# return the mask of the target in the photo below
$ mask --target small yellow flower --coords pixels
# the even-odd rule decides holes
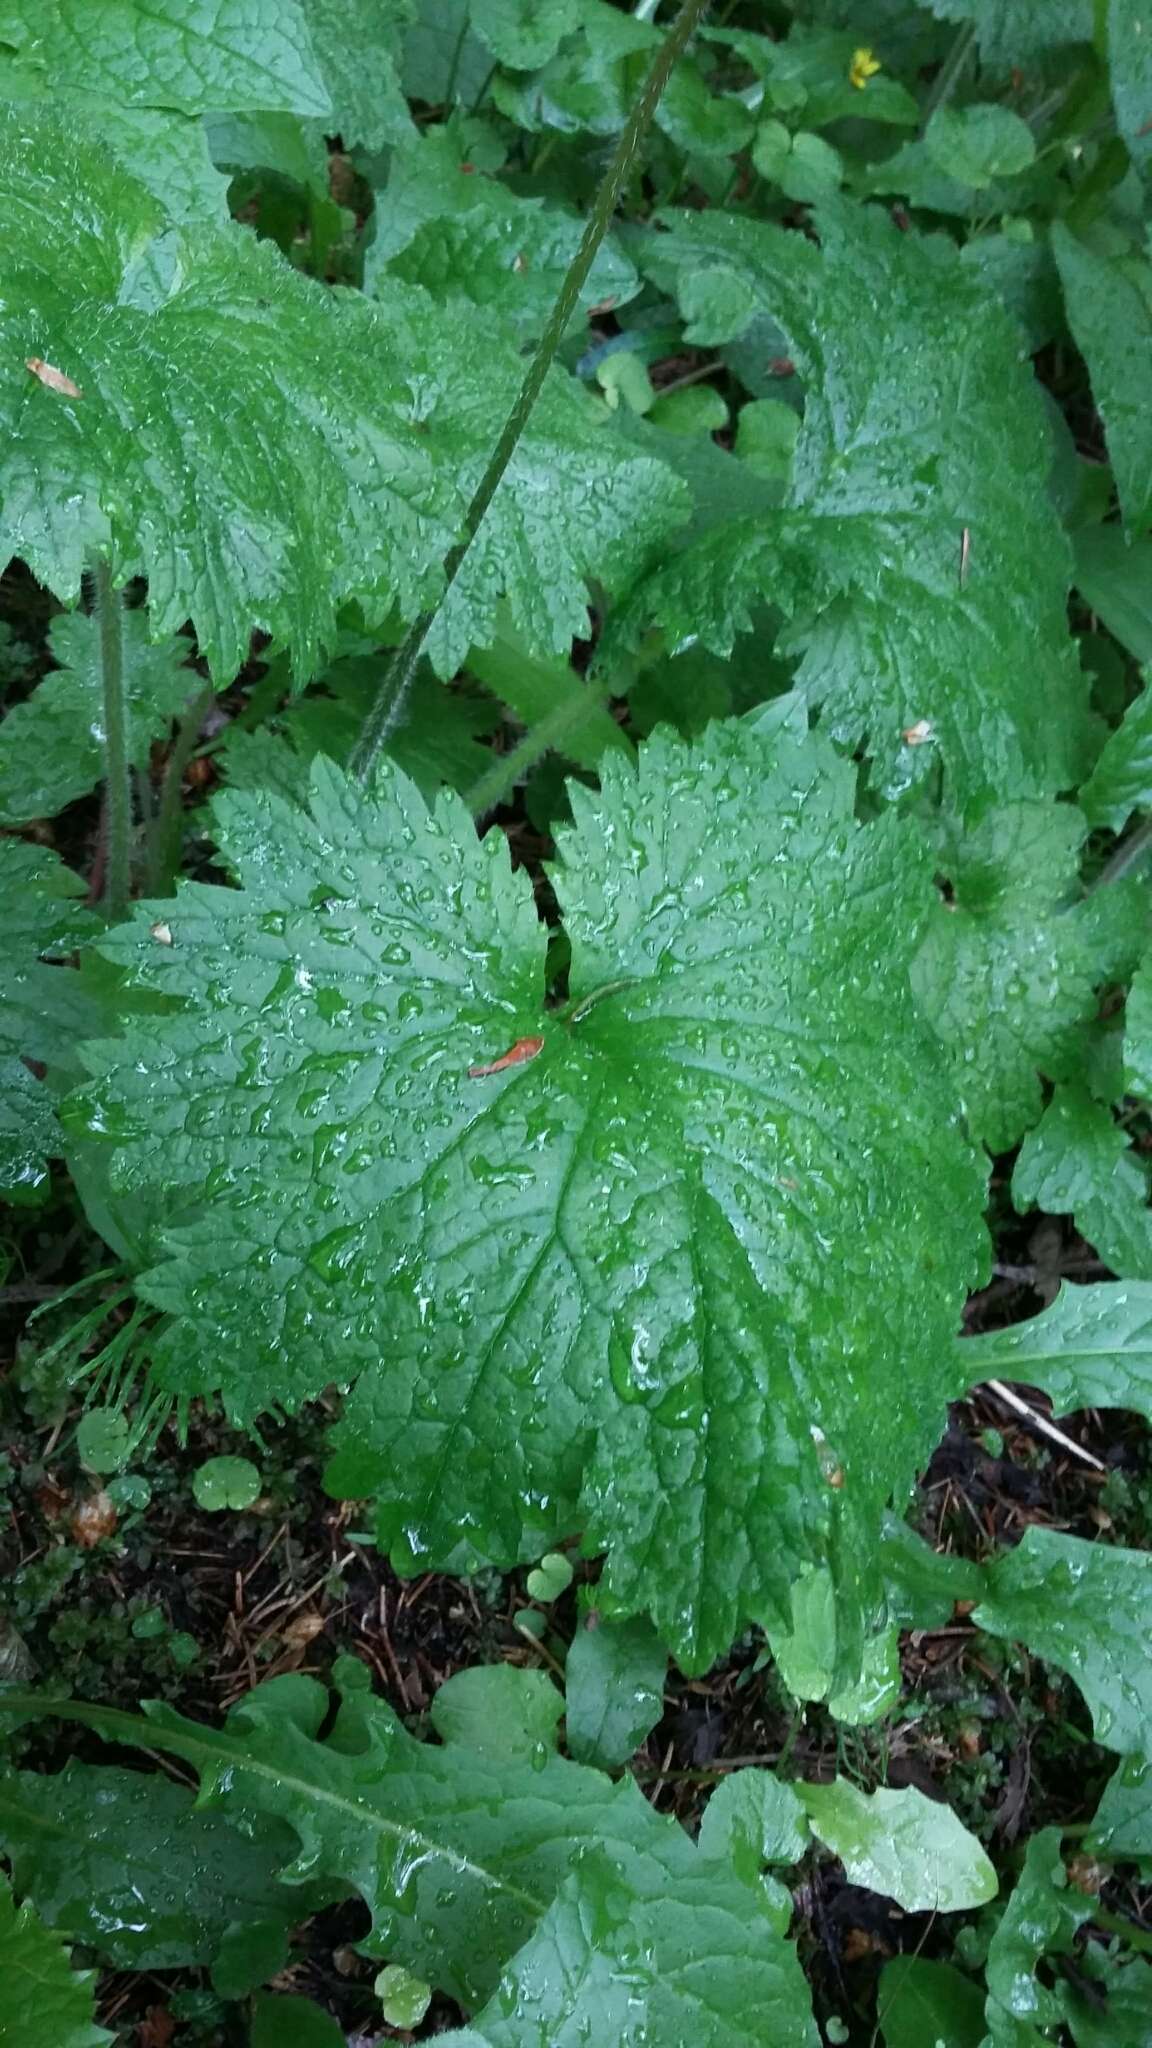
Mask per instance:
[[[869,47],[861,47],[854,51],[849,71],[850,85],[860,90],[864,89],[869,79],[881,70],[881,65]]]

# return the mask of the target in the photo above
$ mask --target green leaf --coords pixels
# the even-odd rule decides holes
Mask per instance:
[[[50,648],[57,666],[26,699],[12,707],[0,725],[0,825],[8,826],[54,814],[95,787],[103,774],[102,723],[103,690],[96,620],[78,613],[56,618],[50,632]],[[146,765],[150,747],[201,686],[195,671],[185,666],[190,650],[187,640],[175,638],[155,647],[149,643],[146,614],[135,611],[123,614],[123,649],[134,762],[139,767]]]
[[[1145,1871],[1152,1868],[1152,1760],[1146,1753],[1124,1758],[1105,1788],[1086,1843],[1090,1851],[1116,1861],[1134,1861]]]
[[[173,944],[155,944],[149,907],[106,944],[152,1009],[90,1058],[100,1082],[74,1105],[74,1121],[114,1142],[117,1186],[178,1191],[184,1221],[142,1290],[177,1318],[155,1354],[155,1373],[170,1390],[221,1391],[238,1419],[356,1378],[328,1485],[355,1497],[380,1492],[379,1536],[406,1570],[530,1559],[576,1528],[609,1551],[604,1604],[622,1613],[645,1611],[695,1669],[726,1648],[744,1615],[784,1622],[791,1583],[810,1563],[829,1564],[836,1584],[843,1680],[855,1678],[861,1614],[873,1604],[875,1527],[892,1490],[902,1497],[935,1438],[953,1381],[953,1319],[983,1260],[982,1181],[906,986],[930,893],[922,851],[892,820],[854,825],[854,773],[819,739],[714,726],[698,750],[660,734],[633,767],[608,755],[600,797],[575,787],[555,881],[573,954],[567,1011],[545,1008],[545,943],[526,878],[511,878],[501,834],[478,844],[464,808],[446,794],[432,815],[393,768],[367,793],[318,760],[309,815],[262,794],[217,801],[223,856],[248,889],[190,886],[163,910]]]
[[[683,58],[675,67],[655,111],[656,124],[687,156],[726,158],[743,149],[753,134],[754,118],[740,96],[714,95],[696,64]]]
[[[653,1884],[647,1873],[609,1857],[588,1854],[565,1885],[539,1928],[503,1977],[495,1995],[462,2034],[445,2036],[447,2048],[489,2044],[489,2048],[575,2048],[578,2043],[692,2042],[694,2048],[815,2048],[818,2037],[805,2007],[806,1995],[779,1930],[769,1931],[768,1907],[744,1892],[762,1951],[754,1954],[735,1914],[712,1909],[709,1866]],[[701,1976],[702,1948],[713,1966],[706,1992]]]
[[[1041,1074],[1060,1074],[1077,1052],[1081,1026],[1096,1014],[1095,984],[1099,978],[1090,920],[1074,900],[1079,891],[1079,848],[1086,831],[1083,815],[1068,805],[1017,803],[990,811],[968,832],[945,820],[937,833],[939,872],[948,884],[912,973],[916,996],[950,1058],[972,1131],[995,1153],[1006,1151],[1041,1114]]]
[[[544,1555],[537,1566],[527,1574],[526,1589],[530,1598],[548,1605],[561,1597],[572,1584],[573,1570],[569,1559],[561,1552],[551,1552]]]
[[[1082,598],[1126,649],[1142,664],[1152,663],[1152,540],[1128,542],[1118,526],[1088,527],[1076,536],[1074,580]]]
[[[812,1845],[804,1807],[793,1787],[768,1771],[748,1767],[726,1776],[709,1798],[700,1825],[698,1845],[704,1855],[731,1860],[738,1872],[752,1883],[765,1865],[798,1863]]]
[[[1152,152],[1152,135],[1149,130],[1149,112],[1152,101],[1152,25],[1145,0],[1102,0],[1113,102],[1119,127],[1135,162],[1143,168]]]
[[[541,334],[583,233],[583,222],[574,211],[516,194],[469,162],[467,139],[452,126],[432,129],[410,145],[392,152],[387,183],[377,202],[373,236],[365,249],[365,291],[379,292],[390,275],[427,289],[438,302],[458,299],[489,309],[523,341]],[[601,243],[573,316],[577,319],[596,303],[623,304],[635,296],[640,282],[634,266],[611,236]]]
[[[12,1864],[18,1887],[34,1896],[40,1916],[63,1937],[94,1949],[114,1968],[134,1970],[184,1969],[212,1963],[231,1925],[272,1928],[283,1949],[289,1929],[311,1909],[306,1895],[275,1885],[276,1871],[291,1859],[294,1838],[280,1823],[249,1822],[242,1833],[221,1815],[196,1809],[192,1792],[160,1775],[71,1761],[56,1776],[23,1771],[0,1774],[0,1844]]]
[[[83,1415],[77,1427],[76,1438],[77,1452],[83,1464],[96,1473],[110,1474],[118,1472],[128,1461],[134,1446],[128,1420],[120,1410],[91,1409]]]
[[[498,1761],[531,1760],[556,1749],[558,1723],[564,1712],[564,1698],[547,1674],[503,1664],[466,1669],[455,1674],[439,1688],[431,1709],[432,1724],[444,1742],[474,1749],[478,1755]]]
[[[1152,1103],[1152,953],[1147,953],[1135,973],[1126,1006],[1124,1049],[1125,1080],[1127,1089]]]
[[[535,69],[545,64],[554,53],[562,40],[577,24],[580,12],[578,0],[470,0],[469,12],[473,27],[500,62],[521,70]]]
[[[1069,325],[1090,372],[1094,400],[1104,426],[1128,536],[1137,537],[1152,523],[1152,301],[1149,296],[1152,267],[1142,264],[1142,279],[1127,266],[1088,247],[1058,221],[1052,227],[1052,243],[1064,289]]]
[[[28,1900],[17,1910],[9,1885],[0,1879],[0,2041],[13,2048],[112,2048],[114,2036],[94,2024],[94,1971],[75,1973],[70,1967],[67,1950],[45,1926]]]
[[[606,1995],[642,2039],[685,2040],[689,1994],[698,2004],[691,2038],[726,2048],[817,2048],[797,1956],[780,1934],[768,1897],[718,1860],[702,1856],[677,1822],[652,1810],[630,1778],[617,1784],[554,1755],[500,1760],[458,1743],[420,1744],[366,1687],[364,1669],[344,1660],[344,1703],[329,1736],[318,1738],[330,1706],[327,1691],[306,1678],[275,1679],[245,1698],[218,1732],[153,1703],[146,1720],[104,1708],[51,1701],[49,1711],[90,1725],[108,1739],[159,1748],[192,1764],[200,1774],[202,1798],[243,1820],[255,1814],[286,1820],[300,1839],[298,1862],[283,1874],[289,1883],[304,1875],[359,1892],[374,1918],[366,1952],[382,1954],[472,2007],[494,1992],[496,2007],[509,2012],[497,1983],[524,1942],[529,1943],[514,1967],[533,1980],[552,1954],[558,1925],[574,1943],[563,1990],[542,1982],[538,2043],[556,1997],[571,1996],[585,2013]],[[29,1698],[9,1692],[2,1703],[10,1715],[29,1711]],[[612,2027],[572,2039],[627,2039]],[[557,2044],[565,2038],[557,2021],[542,2037]],[[574,1897],[589,1909],[577,1918]]]
[[[1034,1205],[1051,1213],[1073,1215],[1078,1228],[1107,1265],[1121,1278],[1152,1279],[1152,1211],[1148,1207],[1149,1187],[1146,1169],[1107,1107],[1093,1100],[1082,1086],[1069,1084],[1058,1088],[1038,1125],[1024,1139],[1012,1177],[1012,1200],[1022,1212]]]
[[[87,892],[82,881],[52,851],[11,839],[0,839],[0,1090],[0,1188],[28,1196],[42,1186],[48,1175],[47,1160],[64,1149],[49,1093],[23,1062],[26,1056],[50,1064],[71,1062],[77,1038],[99,1027],[99,1012],[76,976],[63,964],[75,948],[99,930],[100,920],[83,905]],[[49,966],[46,955],[62,963]]]
[[[978,1988],[951,1965],[905,1954],[885,1964],[880,1975],[877,2003],[884,2048],[981,2048],[985,2038],[984,2001]]]
[[[933,14],[956,23],[971,22],[975,28],[982,56],[991,69],[1004,70],[1014,64],[1032,63],[1049,52],[1075,42],[1092,43],[1094,29],[1093,0],[927,0]]]
[[[424,2018],[430,2002],[430,1987],[421,1979],[414,1977],[401,1966],[391,1965],[380,1972],[375,1981],[376,1994],[381,2000],[384,2020],[391,2026],[406,2029],[418,2026]]]
[[[247,1509],[259,1496],[262,1481],[259,1469],[247,1458],[232,1456],[215,1456],[200,1465],[193,1476],[192,1491],[198,1505],[209,1512]]]
[[[470,106],[476,103],[488,84],[493,69],[491,53],[469,27],[470,0],[416,0],[415,17],[403,44],[402,81],[406,96],[437,108],[448,102]]]
[[[986,1968],[988,1995],[986,2010],[991,2048],[1041,2048],[1045,2038],[1036,2029],[1059,2025],[1064,2017],[1061,1996],[1036,1974],[1037,1964],[1047,1955],[1068,1955],[1077,1929],[1091,1914],[1091,1901],[1068,1886],[1060,1855],[1060,1830],[1050,1827],[1034,1835],[1028,1843],[1024,1869],[1007,1903],[989,1947]]]
[[[1087,1947],[1084,1972],[1080,1980],[1063,1986],[1065,2017],[1077,2048],[1149,2048],[1152,2043],[1152,1965],[1138,1956]]]
[[[1091,775],[1079,793],[1079,805],[1091,825],[1106,825],[1119,833],[1135,809],[1152,809],[1152,691],[1146,678],[1140,693],[1128,706],[1119,726],[1112,732],[1103,747]]]
[[[813,1833],[843,1862],[848,1882],[863,1885],[894,1899],[905,1911],[958,1911],[984,1904],[997,1894],[997,1876],[981,1845],[950,1809],[910,1787],[897,1791],[881,1788],[867,1795],[849,1781],[839,1777],[827,1785],[797,1784],[793,1787],[808,1816]]]
[[[1020,117],[1004,107],[989,103],[958,108],[948,105],[939,107],[929,120],[924,139],[926,153],[938,169],[961,184],[978,190],[1000,178],[1012,176],[1028,168],[1036,157],[1035,145],[1030,128]]]
[[[63,91],[50,77],[0,63],[0,98],[32,112],[47,108],[64,117],[71,137],[109,153],[125,173],[140,182],[175,223],[224,222],[228,219],[228,180],[214,165],[203,120],[157,107],[128,106],[82,90]],[[282,115],[263,118],[300,124],[296,116]]]
[[[1035,1385],[1050,1395],[1057,1415],[1096,1407],[1135,1410],[1152,1421],[1152,1286],[1138,1282],[1092,1286],[1063,1286],[1056,1300],[1039,1315],[1009,1327],[958,1341],[967,1379],[973,1386],[993,1377]]]
[[[206,118],[204,126],[214,164],[226,166],[229,173],[248,170],[269,170],[305,188],[322,200],[329,196],[329,157],[325,137],[317,124],[293,115],[277,113],[219,115]]]
[[[1068,1673],[1082,1692],[1090,1710],[1098,1743],[1122,1753],[1149,1752],[1148,1702],[1152,1685],[1152,1554],[1092,1543],[1032,1524],[1017,1547],[995,1561],[988,1571],[988,1588],[973,1618],[976,1626],[998,1636],[1025,1641],[1030,1650]]]
[[[647,22],[602,4],[602,0],[579,0],[577,30],[542,70],[529,80],[510,81],[498,76],[492,84],[492,96],[501,113],[529,131],[554,128],[562,132],[587,131],[603,136],[615,136],[625,123],[639,83],[660,42],[660,33]]]
[[[411,15],[409,0],[300,0],[321,80],[332,105],[327,121],[328,131],[338,133],[346,149],[358,146],[374,151],[405,141],[415,131],[399,79],[397,67],[401,37]]]
[[[642,1619],[620,1621],[594,1614],[579,1628],[569,1648],[565,1666],[566,1738],[569,1753],[579,1762],[605,1770],[625,1764],[662,1717],[667,1652],[649,1623]]]
[[[100,0],[97,7],[80,0],[0,0],[0,41],[15,48],[29,69],[50,79],[56,87],[74,88],[134,106],[169,108],[192,114],[225,109],[278,109],[318,116],[330,114],[330,100],[319,70],[300,0],[200,0],[193,8],[174,0]]]
[[[494,332],[482,342],[475,315],[430,319],[427,298],[392,285],[386,308],[332,293],[302,277],[242,228],[170,232],[147,192],[45,118],[2,123],[0,254],[9,288],[0,315],[4,371],[0,383],[2,549],[16,553],[67,602],[78,594],[83,562],[93,547],[110,547],[119,577],[148,574],[152,630],[159,638],[193,618],[201,651],[215,674],[229,679],[244,659],[254,625],[282,638],[299,672],[313,674],[342,603],[359,601],[370,626],[393,610],[410,619],[435,595],[445,554],[522,374],[517,349]],[[588,629],[585,578],[626,582],[656,536],[681,517],[682,495],[664,468],[600,434],[585,393],[555,372],[436,627],[432,654],[445,674],[454,673],[469,644],[486,640],[502,589],[530,646],[560,650]],[[74,399],[41,385],[24,364],[39,358],[69,377],[84,395]]]
[[[347,2048],[347,2036],[333,2018],[312,2001],[301,1997],[263,1994],[254,2001],[250,2048]]]
[[[866,738],[881,791],[898,795],[943,760],[955,808],[983,807],[994,791],[1011,800],[1054,792],[1078,782],[1085,728],[1084,689],[1065,622],[1069,555],[1045,489],[1050,459],[1048,426],[1012,320],[944,243],[907,234],[874,213],[830,203],[820,210],[821,248],[799,234],[715,213],[677,216],[644,259],[657,284],[704,300],[717,273],[744,295],[743,327],[756,305],[779,321],[806,389],[806,406],[784,510],[725,522],[669,558],[632,594],[607,641],[632,640],[655,617],[673,645],[698,639],[722,655],[751,623],[753,600],[768,595],[792,618],[783,648],[804,651],[797,681],[834,736],[853,748]]]

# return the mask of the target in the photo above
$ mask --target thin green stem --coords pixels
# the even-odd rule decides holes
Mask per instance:
[[[607,694],[588,685],[584,694],[565,697],[531,728],[510,752],[493,757],[491,764],[466,793],[465,800],[474,817],[481,818],[497,808],[548,751],[560,748],[569,731],[583,720],[591,704],[603,702]]]
[[[351,771],[363,782],[370,778],[381,750],[402,721],[415,675],[431,626],[456,581],[530,417],[612,218],[620,195],[673,68],[710,1],[683,0],[677,19],[658,51],[601,184],[580,245],[564,279],[547,324],[464,519],[461,538],[445,559],[443,587],[435,609],[416,620],[389,664],[351,758]]]
[[[123,651],[122,594],[113,587],[109,564],[100,556],[92,564],[93,612],[97,623],[102,691],[107,842],[104,899],[111,920],[120,921],[126,914],[130,894],[133,821],[130,714]]]
[[[958,85],[976,40],[976,29],[972,22],[961,26],[943,61],[926,99],[919,130],[922,137],[934,113],[947,102]]]
[[[194,751],[205,719],[215,700],[215,688],[208,682],[192,701],[180,722],[166,764],[156,815],[151,829],[146,881],[148,893],[155,895],[170,894],[179,862],[184,774]]]
[[[1145,818],[1111,855],[1091,885],[1090,893],[1104,886],[1122,879],[1140,868],[1152,853],[1152,816]]]

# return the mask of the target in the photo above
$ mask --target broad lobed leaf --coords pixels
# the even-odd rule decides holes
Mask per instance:
[[[29,1901],[17,1907],[7,1881],[0,1881],[0,2038],[20,2048],[112,2048],[114,2037],[94,2021],[94,1971],[73,1972],[67,1951],[57,1935],[47,1929]]]
[[[853,746],[866,739],[881,789],[892,796],[920,778],[939,754],[955,807],[984,806],[991,792],[1011,799],[1051,793],[1076,782],[1086,733],[1084,689],[1064,616],[1071,558],[1045,490],[1050,456],[1047,424],[1012,324],[945,242],[908,235],[872,212],[830,204],[820,210],[821,248],[796,233],[716,214],[677,216],[647,258],[659,281],[701,294],[719,280],[732,310],[727,325],[699,339],[739,334],[758,309],[778,320],[806,387],[806,407],[784,511],[721,525],[660,567],[633,595],[617,630],[625,638],[655,619],[675,645],[704,644],[727,653],[758,597],[769,596],[791,617],[790,644],[804,653],[797,680],[833,735]]]
[[[386,309],[340,297],[302,278],[242,228],[171,230],[148,192],[45,116],[2,122],[5,210],[0,249],[11,293],[0,318],[4,349],[0,415],[7,441],[0,467],[0,552],[17,553],[66,601],[77,596],[84,557],[94,547],[109,547],[119,576],[147,573],[153,631],[165,635],[191,619],[212,671],[227,679],[243,661],[255,625],[283,638],[299,668],[312,673],[342,603],[359,599],[369,620],[415,617],[439,588],[441,563],[521,377],[516,351],[495,334],[478,350],[475,322],[441,314],[430,326],[427,300],[393,285]],[[659,464],[599,434],[585,399],[559,371],[541,400],[467,564],[437,622],[432,655],[445,674],[492,632],[501,591],[534,648],[563,649],[587,627],[586,576],[624,581],[654,540],[681,517],[680,490]],[[70,379],[81,397],[46,388],[24,365],[39,358]]]
[[[544,1006],[544,935],[496,837],[479,844],[454,798],[431,812],[394,769],[368,795],[317,761],[309,814],[265,794],[219,800],[224,848],[245,889],[186,888],[154,939],[155,907],[106,942],[135,985],[174,1002],[91,1055],[99,1080],[74,1116],[114,1142],[117,1183],[170,1196],[183,1215],[143,1291],[178,1318],[156,1364],[163,1384],[186,1393],[219,1388],[241,1418],[357,1376],[329,1485],[350,1494],[379,1493],[380,1535],[404,1570],[532,1556],[575,1527],[610,1551],[604,1594],[619,1610],[649,1612],[683,1658],[699,1667],[726,1646],[744,1615],[787,1621],[791,1580],[810,1563],[832,1566],[849,1679],[865,1612],[879,1595],[869,1573],[883,1504],[908,1486],[955,1384],[950,1327],[981,1259],[981,1179],[906,984],[930,895],[921,850],[889,820],[863,829],[852,821],[852,776],[822,740],[715,727],[697,751],[663,736],[646,746],[637,769],[611,756],[599,799],[576,788],[556,881],[574,954],[567,1011]]]

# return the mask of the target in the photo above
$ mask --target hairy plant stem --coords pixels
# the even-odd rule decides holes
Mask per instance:
[[[464,563],[530,417],[602,241],[609,228],[621,192],[674,66],[710,1],[683,0],[678,16],[656,55],[603,179],[578,249],[564,279],[547,324],[485,470],[464,516],[461,538],[445,559],[443,588],[435,608],[417,619],[392,657],[351,756],[351,772],[363,782],[370,778],[381,750],[401,722],[427,636]]]
[[[546,752],[560,747],[571,728],[579,723],[591,704],[604,703],[607,692],[586,685],[587,697],[565,698],[528,730],[514,748],[506,754],[494,755],[491,764],[465,794],[465,800],[474,817],[481,818],[499,806]]]
[[[104,901],[111,920],[119,921],[126,915],[131,883],[133,812],[130,717],[123,649],[121,593],[113,587],[110,568],[103,556],[92,562],[93,613],[97,623],[102,692],[106,801],[107,851]]]
[[[932,117],[938,109],[947,103],[958,84],[976,40],[976,29],[972,22],[961,26],[943,61],[926,100],[918,132],[922,137]]]
[[[1125,877],[1140,868],[1152,854],[1152,817],[1146,817],[1116,849],[1108,859],[1091,885],[1089,893]]]
[[[157,808],[150,832],[146,880],[147,892],[154,895],[170,895],[179,863],[184,776],[199,737],[206,716],[215,701],[215,688],[208,682],[192,700],[179,723],[166,765]]]

